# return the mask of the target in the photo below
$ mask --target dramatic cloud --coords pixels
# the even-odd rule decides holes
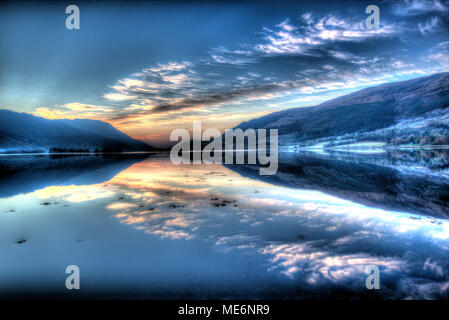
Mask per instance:
[[[397,51],[391,52],[393,46],[387,39],[397,38],[399,34],[408,30],[403,23],[393,23],[383,22],[381,29],[365,29],[364,20],[357,17],[349,19],[331,15],[320,17],[307,13],[300,16],[294,24],[286,20],[271,28],[264,28],[259,42],[252,45],[246,44],[237,49],[228,49],[221,47],[211,50],[207,57],[194,62],[170,62],[145,69],[129,78],[119,80],[117,84],[111,87],[117,93],[109,93],[104,96],[111,100],[133,99],[132,103],[117,115],[116,119],[126,118],[130,115],[175,112],[180,116],[185,116],[185,112],[202,112],[206,109],[220,108],[237,109],[235,105],[244,104],[251,106],[251,102],[259,100],[272,100],[282,104],[280,97],[286,97],[293,94],[315,93],[330,90],[339,90],[380,83],[403,72],[422,73],[422,67],[413,64],[405,53],[402,58]],[[428,21],[418,25],[421,33],[426,34],[435,29],[439,23],[438,17],[433,17]],[[361,42],[368,42],[372,45],[380,41],[374,52],[366,52]],[[311,101],[310,97],[304,97],[306,101]],[[287,69],[279,68],[286,64]],[[300,99],[297,95],[294,101]]]
[[[293,53],[314,54],[309,50],[315,47],[324,45],[329,42],[338,41],[360,42],[371,38],[391,36],[401,31],[395,24],[384,24],[380,29],[366,29],[363,20],[358,19],[354,22],[336,16],[330,15],[323,17],[316,17],[311,13],[306,13],[301,16],[300,22],[297,27],[291,24],[287,20],[276,26],[276,30],[264,28],[266,43],[256,45],[256,49],[266,54],[291,54]]]
[[[93,106],[77,103],[84,110],[74,110],[71,103],[57,108],[43,107],[34,113],[51,117],[78,116],[100,118],[111,122],[132,135],[144,137],[150,134],[159,136],[161,140],[167,139],[167,132],[177,126],[192,126],[188,122],[194,119],[209,120],[215,124],[220,123],[218,129],[226,129],[258,115],[293,107],[307,107],[325,101],[325,97],[331,98],[368,86],[415,77],[448,70],[449,64],[447,45],[449,41],[447,30],[449,24],[447,3],[442,1],[423,1],[386,2],[382,7],[380,29],[366,29],[365,24],[366,15],[364,11],[357,14],[331,12],[322,16],[314,12],[298,13],[293,17],[287,17],[276,24],[263,27],[249,39],[236,39],[234,47],[220,46],[206,50],[194,60],[164,61],[136,72],[112,84],[102,95],[108,106],[98,110]]]

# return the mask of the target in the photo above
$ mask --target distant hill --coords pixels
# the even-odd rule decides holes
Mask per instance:
[[[308,146],[320,143],[327,146],[346,145],[359,142],[370,141],[383,142],[390,145],[416,144],[421,145],[436,145],[449,144],[449,74],[447,72],[400,82],[384,84],[364,89],[329,101],[313,107],[295,108],[273,113],[260,118],[241,123],[237,128],[245,129],[250,128],[278,128],[280,137],[279,145]]]
[[[151,151],[155,149],[142,141],[133,139],[115,128],[108,123],[96,120],[81,119],[71,120],[62,119],[58,120],[51,120],[25,113],[18,113],[7,110],[0,110],[0,152],[4,153],[17,152],[71,152],[69,151],[108,152]]]

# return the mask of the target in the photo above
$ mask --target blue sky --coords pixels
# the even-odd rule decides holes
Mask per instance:
[[[3,2],[0,6],[0,107],[52,118],[93,118],[108,121],[132,136],[156,144],[166,141],[170,131],[175,128],[189,128],[193,119],[202,119],[206,126],[221,129],[232,127],[242,121],[286,108],[312,106],[340,95],[365,87],[449,70],[449,2],[441,0],[410,0],[406,1],[270,1],[244,2],[231,1],[97,2]],[[66,30],[65,25],[65,7],[71,4],[77,4],[81,10],[80,30]],[[374,3],[380,7],[380,29],[365,29],[365,7]]]

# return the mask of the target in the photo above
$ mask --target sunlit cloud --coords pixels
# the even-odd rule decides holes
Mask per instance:
[[[109,100],[116,101],[120,101],[131,100],[137,98],[137,96],[123,94],[117,93],[107,93],[109,94],[105,94],[104,97]]]
[[[153,143],[167,143],[170,131],[175,128],[190,127],[191,121],[200,119],[221,130],[237,125],[241,122],[275,111],[296,107],[309,107],[365,87],[446,71],[449,67],[449,60],[443,32],[448,23],[447,6],[443,1],[417,0],[389,4],[383,8],[381,28],[368,30],[364,25],[365,13],[349,17],[337,12],[318,15],[314,12],[298,13],[295,18],[285,18],[275,24],[264,26],[249,39],[236,39],[234,47],[219,46],[206,49],[194,59],[186,59],[162,61],[145,67],[116,81],[101,95],[106,102],[101,107],[77,102],[54,107],[44,106],[37,108],[34,114],[53,119],[62,118],[91,118],[107,121],[126,133]],[[426,45],[416,47],[409,44],[426,40]],[[391,20],[391,13],[397,15]]]
[[[56,107],[45,107],[37,108],[33,113],[34,115],[43,117],[49,119],[73,119],[80,118],[99,119],[103,119],[114,112],[115,112],[115,109],[109,106],[99,106],[74,102],[72,103],[68,103],[62,106]]]

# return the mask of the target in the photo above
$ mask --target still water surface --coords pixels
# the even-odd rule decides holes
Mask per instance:
[[[449,298],[449,177],[446,151],[429,154],[411,152],[360,156],[351,155],[281,154],[278,174],[272,177],[261,177],[253,166],[191,165],[174,166],[167,155],[80,156],[72,157],[25,156],[0,156],[0,297],[125,298],[210,298],[275,299],[334,298]],[[65,267],[76,264],[81,270],[81,290],[69,292],[65,287]],[[366,290],[367,265],[377,265],[381,273],[380,290]]]

